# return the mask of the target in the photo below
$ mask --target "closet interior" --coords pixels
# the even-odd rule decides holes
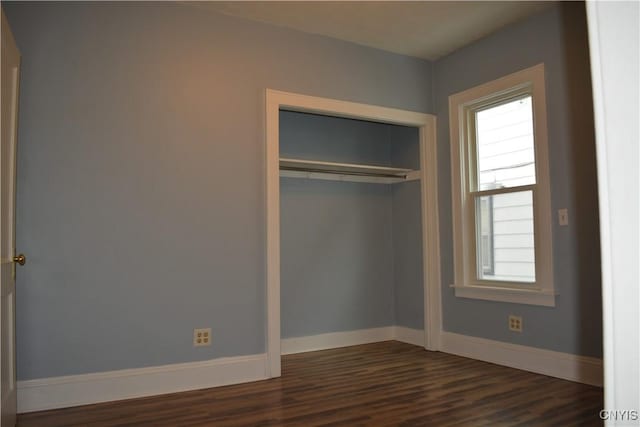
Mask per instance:
[[[423,268],[420,170],[420,141],[418,128],[315,114],[280,110],[279,116],[280,186],[280,237],[281,335],[282,339],[393,326],[422,330],[424,326]]]

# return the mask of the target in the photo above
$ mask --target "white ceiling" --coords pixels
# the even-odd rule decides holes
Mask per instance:
[[[548,1],[337,1],[233,1],[197,3],[201,7],[221,13],[339,39],[400,54],[433,60],[448,54],[505,26],[550,7],[554,3]]]

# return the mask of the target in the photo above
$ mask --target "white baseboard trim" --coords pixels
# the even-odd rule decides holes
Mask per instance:
[[[315,335],[299,337],[287,338],[281,340],[281,354],[284,355],[337,348],[391,340],[393,340],[394,326],[341,332],[326,333]]]
[[[394,326],[394,340],[418,346],[423,347],[425,346],[425,334],[424,330],[419,330],[401,326]]]
[[[22,381],[18,381],[18,412],[22,413],[75,406],[235,384],[267,379],[267,354],[259,354],[161,366]],[[580,356],[447,332],[442,332],[441,337],[441,351],[448,353],[563,379],[602,387],[602,359]],[[311,336],[282,339],[282,355],[393,340],[424,347],[424,331],[398,326],[379,328],[323,334]]]
[[[330,349],[386,341],[395,340],[415,345],[424,347],[424,331],[398,326],[385,327],[341,332],[327,333],[302,337],[286,338],[281,340],[281,355],[300,353]]]
[[[550,376],[567,380],[601,387],[603,383],[603,365],[601,359],[576,355],[503,342],[468,336],[447,332],[441,332],[441,351],[452,354]]]
[[[67,407],[191,390],[262,380],[267,378],[266,364],[267,360],[266,353],[256,355],[220,358],[207,361],[173,364],[161,366],[57,377],[22,381],[18,381],[18,412],[22,413]]]
[[[38,379],[18,382],[18,412],[23,413],[83,405],[228,385],[268,379],[267,354],[222,358],[199,362],[194,362],[151,367]],[[380,328],[323,334],[282,340],[282,355],[291,354],[392,340],[396,340],[420,346],[424,345],[424,331],[402,327],[390,326]]]

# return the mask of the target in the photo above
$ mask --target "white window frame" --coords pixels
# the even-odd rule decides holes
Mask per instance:
[[[555,293],[553,275],[552,224],[548,154],[547,126],[544,69],[544,63],[529,68],[450,96],[449,101],[452,173],[452,195],[455,281],[452,286],[457,297],[546,306],[555,306]],[[491,104],[503,102],[527,94],[532,95],[536,184],[510,188],[505,190],[491,190],[492,195],[516,190],[532,190],[534,218],[535,269],[535,282],[531,283],[481,280],[477,277],[475,206],[472,193],[477,161],[471,157],[475,150],[475,137],[469,137],[471,129],[475,130],[475,124],[469,118],[471,113]]]

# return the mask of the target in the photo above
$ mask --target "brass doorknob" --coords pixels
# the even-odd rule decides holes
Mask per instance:
[[[22,266],[23,264],[24,266],[26,262],[26,258],[24,254],[19,254],[18,256],[14,256],[12,260]]]

